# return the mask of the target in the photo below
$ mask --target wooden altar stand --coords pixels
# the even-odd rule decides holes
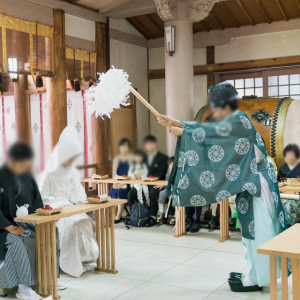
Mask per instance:
[[[277,286],[276,261],[277,257],[281,257],[281,300],[288,300],[288,267],[292,268],[292,290],[293,300],[300,300],[300,224],[296,224],[291,227],[267,242],[258,248],[257,252],[260,254],[270,255],[270,300],[277,300]],[[291,266],[290,265],[288,258],[291,259]]]
[[[43,296],[53,295],[55,300],[59,299],[57,287],[57,259],[56,236],[56,222],[63,218],[83,213],[96,211],[96,237],[99,250],[99,256],[97,260],[97,266],[96,271],[117,274],[115,263],[115,239],[114,226],[115,208],[118,204],[122,204],[127,201],[119,199],[115,199],[99,204],[80,204],[64,207],[60,213],[49,216],[43,216],[35,214],[15,218],[15,222],[35,224],[36,256],[37,291],[37,293]]]
[[[109,191],[109,185],[117,183],[124,184],[143,184],[155,186],[165,186],[169,183],[165,180],[152,181],[136,180],[131,180],[107,179],[98,179],[86,178],[81,181],[85,184],[86,191],[88,190],[89,184],[97,185],[99,195],[104,194],[108,195]],[[220,203],[220,237],[219,241],[223,242],[229,239],[229,209],[228,198]],[[185,225],[186,227],[185,220],[185,207],[176,207],[176,226],[175,237],[179,237],[186,234]]]

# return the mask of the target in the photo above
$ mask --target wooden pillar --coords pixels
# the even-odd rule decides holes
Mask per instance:
[[[207,48],[206,46],[207,65],[214,64],[215,62],[215,47],[213,46],[208,46]],[[207,87],[208,89],[211,85],[215,84],[215,76],[212,72],[207,74]]]
[[[93,148],[94,162],[98,164],[98,169],[101,173],[105,173],[109,172],[109,161],[108,163],[109,155],[109,147],[110,143],[109,138],[109,119],[105,117],[104,121],[101,117],[95,118],[93,115],[92,120]],[[96,49],[97,53],[96,66],[96,72],[106,72],[109,67],[109,49],[108,24],[102,23],[96,23]]]
[[[53,40],[53,66],[54,78],[47,78],[47,96],[50,125],[50,141],[51,149],[55,146],[63,129],[67,126],[67,111],[66,88],[66,67],[65,44],[65,16],[64,11],[58,9],[54,9],[53,12],[54,27]]]
[[[15,110],[16,128],[17,136],[18,140],[31,145],[31,129],[30,106],[30,102],[29,95],[26,94],[27,86],[27,75],[21,74],[18,77],[18,81],[14,83],[14,88]]]

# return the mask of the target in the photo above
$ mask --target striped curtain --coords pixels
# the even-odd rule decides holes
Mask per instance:
[[[2,96],[0,99],[1,103],[0,122],[0,163],[1,164],[4,162],[6,150],[12,143],[16,141],[17,136],[16,133],[15,114],[15,110],[14,97],[12,96]]]

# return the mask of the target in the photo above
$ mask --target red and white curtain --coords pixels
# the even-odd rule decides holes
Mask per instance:
[[[34,170],[36,175],[40,174],[43,170],[45,166],[45,162],[46,162],[50,154],[50,141],[48,125],[47,96],[46,92],[39,94],[34,94],[30,95],[31,115],[31,126],[32,144],[35,154],[35,163]]]
[[[5,154],[7,149],[12,143],[16,141],[17,136],[16,133],[15,112],[15,108],[14,97],[12,96],[3,96],[1,97],[0,98],[1,107],[0,116],[0,164],[4,163],[5,158]]]
[[[31,119],[32,141],[34,150],[36,154],[35,157],[35,174],[37,175],[41,173],[45,167],[45,163],[50,154],[50,145],[49,126],[47,106],[47,93],[35,94],[30,96],[31,106]],[[76,165],[80,165],[93,163],[92,146],[92,136],[91,119],[85,108],[84,91],[79,92],[69,91],[67,93],[67,115],[68,125],[73,126],[77,132],[83,148],[83,154],[76,159]],[[89,176],[91,172],[85,171],[81,176]]]
[[[77,92],[71,91],[67,91],[67,115],[68,125],[73,126],[77,132],[80,140],[82,144],[84,150],[83,154],[76,159],[76,165],[84,165],[88,164],[93,163],[92,144],[92,135],[91,118],[86,110],[86,104],[84,98],[84,91]],[[91,175],[88,169],[81,175],[86,176]]]

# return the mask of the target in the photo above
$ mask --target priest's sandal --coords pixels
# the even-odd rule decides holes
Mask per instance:
[[[229,274],[229,278],[240,278],[241,279],[243,275],[244,274],[236,272],[232,272]]]
[[[257,286],[259,285],[247,286],[243,286],[243,284],[241,278],[229,278],[228,281],[228,283],[232,292],[250,292],[261,291],[262,289],[262,287]]]

